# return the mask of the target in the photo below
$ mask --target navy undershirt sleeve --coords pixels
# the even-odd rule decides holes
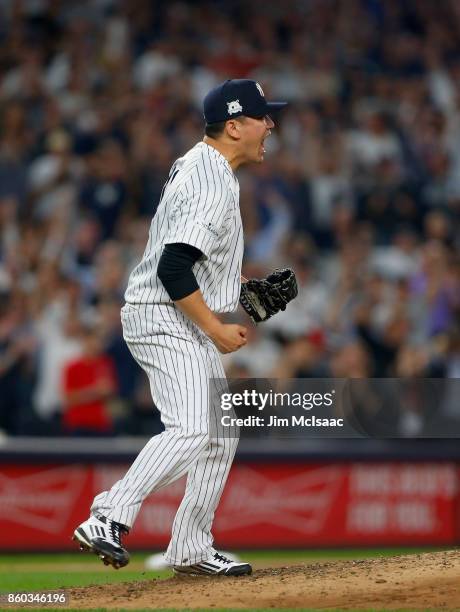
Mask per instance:
[[[157,273],[167,292],[171,299],[175,301],[182,299],[195,292],[199,287],[192,269],[193,265],[203,254],[199,249],[191,245],[183,243],[172,243],[165,245],[158,264]]]

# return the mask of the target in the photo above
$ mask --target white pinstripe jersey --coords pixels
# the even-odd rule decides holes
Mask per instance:
[[[125,296],[127,302],[133,304],[150,304],[173,303],[157,275],[157,266],[165,244],[172,243],[187,243],[201,250],[204,255],[193,265],[193,271],[208,307],[215,312],[229,312],[237,309],[239,300],[241,281],[241,268],[243,253],[243,234],[239,203],[239,184],[226,158],[213,147],[200,142],[173,164],[150,228],[148,242],[141,261],[130,274]]]

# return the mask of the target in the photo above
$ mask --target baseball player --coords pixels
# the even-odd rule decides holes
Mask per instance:
[[[204,101],[205,138],[173,164],[150,228],[149,237],[142,260],[131,273],[125,295],[126,303],[121,312],[124,337],[134,357],[148,376],[153,400],[161,413],[165,431],[151,438],[122,479],[95,497],[89,518],[75,530],[74,537],[82,547],[98,554],[105,564],[118,568],[129,564],[129,555],[121,540],[134,523],[143,501],[149,494],[187,474],[186,490],[173,524],[171,540],[166,553],[166,560],[178,574],[207,575],[244,575],[252,572],[249,563],[238,563],[214,550],[211,526],[236,450],[237,438],[215,439],[209,436],[209,387],[212,379],[226,379],[219,353],[235,352],[246,344],[246,328],[240,325],[222,323],[216,313],[234,312],[240,299],[243,235],[239,204],[239,184],[234,172],[242,164],[264,161],[264,142],[274,125],[271,115],[286,105],[282,102],[267,102],[260,84],[251,80],[228,80],[208,93]]]

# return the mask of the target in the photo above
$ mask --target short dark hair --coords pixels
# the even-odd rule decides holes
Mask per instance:
[[[211,138],[216,138],[222,135],[224,131],[227,120],[223,121],[205,125],[205,135]],[[237,121],[244,122],[245,116],[242,115],[235,118]]]
[[[220,136],[223,132],[225,127],[226,121],[221,121],[223,122],[219,122],[210,124],[206,124],[205,129],[205,135],[211,138],[215,138]]]

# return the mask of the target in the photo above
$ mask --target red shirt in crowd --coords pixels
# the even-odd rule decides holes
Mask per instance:
[[[64,405],[63,424],[66,430],[84,429],[105,432],[109,432],[112,428],[112,419],[108,407],[108,398],[116,390],[116,380],[115,369],[112,359],[104,354],[92,357],[84,356],[69,362],[64,371],[64,392],[66,397],[73,393],[82,392],[82,399],[74,402],[65,401]],[[86,391],[89,397],[83,399]]]

